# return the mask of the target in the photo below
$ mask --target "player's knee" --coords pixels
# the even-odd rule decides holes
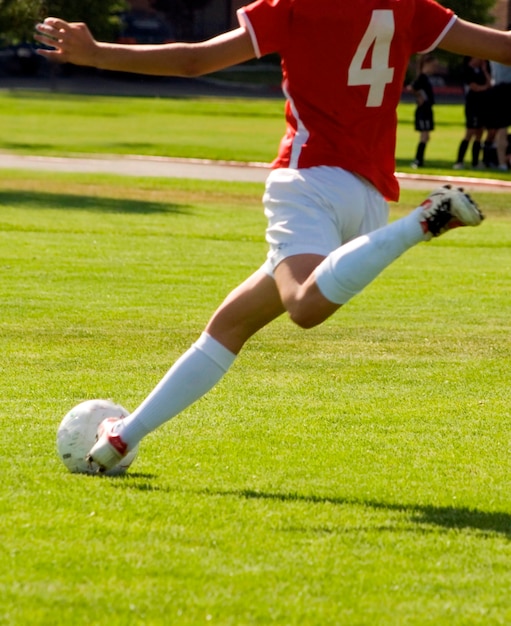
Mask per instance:
[[[287,303],[286,309],[291,320],[302,329],[310,329],[319,325],[329,318],[333,313],[339,309],[340,305],[331,302],[322,296],[318,291],[316,297],[304,297],[295,299]]]
[[[321,307],[317,307],[312,305],[306,301],[298,301],[288,308],[288,314],[292,322],[303,329],[311,329],[321,324],[330,316],[333,311],[331,310],[325,310]]]
[[[313,315],[308,312],[304,312],[295,310],[292,310],[288,312],[291,321],[293,322],[298,326],[303,329],[310,329],[322,323],[323,319],[318,319]]]

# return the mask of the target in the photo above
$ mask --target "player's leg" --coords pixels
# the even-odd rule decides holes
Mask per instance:
[[[293,321],[303,328],[312,327],[329,317],[338,309],[339,305],[327,300],[316,287],[313,272],[328,254],[345,242],[356,237],[362,232],[376,229],[386,223],[388,218],[388,205],[377,191],[362,179],[340,168],[324,166],[299,170],[283,169],[273,171],[268,178],[263,200],[268,221],[266,236],[270,249],[267,266],[271,267],[284,306]],[[367,195],[377,197],[377,206],[368,208]]]
[[[466,134],[461,141],[458,148],[457,157],[456,161],[452,169],[463,169],[464,165],[464,159],[469,146],[470,140],[470,136],[468,130]]]
[[[283,313],[284,309],[273,278],[262,270],[258,270],[228,296],[212,317],[201,337],[180,357],[150,394],[135,411],[126,418],[115,423],[111,423],[99,432],[98,440],[89,453],[90,460],[95,462],[104,470],[112,467],[145,436],[198,400],[217,384],[233,363],[237,354],[247,340],[261,328]]]
[[[508,170],[507,157],[507,149],[508,145],[507,128],[499,128],[496,133],[496,141],[498,160],[498,166],[500,170]]]
[[[483,146],[483,161],[486,167],[491,168],[498,165],[497,147],[496,145],[495,138],[497,131],[494,127],[486,129],[486,135],[485,140]]]
[[[481,144],[482,128],[480,132],[475,134],[474,139],[472,145],[472,156],[471,161],[472,167],[477,168],[479,165],[481,148]]]
[[[213,337],[234,354],[238,353],[249,338],[285,311],[273,277],[261,268],[229,294],[215,312],[206,326],[205,332]]]
[[[339,309],[340,305],[328,300],[319,290],[314,275],[315,268],[324,260],[325,256],[310,254],[297,254],[283,260],[274,271],[276,283],[278,287],[283,304],[291,320],[303,328],[311,328],[321,323]]]
[[[320,324],[336,310],[361,291],[395,260],[411,247],[458,226],[477,226],[484,217],[470,198],[460,190],[445,187],[435,191],[411,214],[390,224],[361,236],[339,247],[325,257],[304,281],[307,264],[313,265],[318,259],[295,256],[284,259],[275,269],[275,278],[284,303],[292,318],[298,325],[307,328]]]
[[[463,169],[464,159],[472,139],[473,139],[478,127],[480,125],[477,114],[471,101],[468,98],[465,107],[465,123],[466,133],[459,146],[456,163],[454,165],[454,169]]]
[[[323,322],[341,306],[346,303],[369,284],[391,263],[412,246],[426,239],[425,232],[416,214],[407,217],[355,239],[339,247],[324,258],[299,255],[287,258],[279,264],[275,270],[275,277],[284,304],[292,320],[302,328],[311,328]],[[312,270],[304,280],[308,269]]]
[[[429,130],[422,130],[420,134],[415,157],[414,161],[412,165],[416,167],[423,167],[424,165],[425,153],[427,144],[430,138],[430,134]]]

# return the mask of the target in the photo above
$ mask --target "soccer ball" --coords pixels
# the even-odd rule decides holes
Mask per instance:
[[[59,457],[70,472],[75,473],[96,474],[99,470],[98,464],[87,462],[85,457],[96,441],[96,435],[99,424],[108,417],[125,417],[130,414],[125,408],[109,400],[95,399],[80,403],[67,413],[58,427],[57,436],[57,449]],[[138,445],[113,468],[104,473],[108,475],[116,475],[124,473],[134,460],[138,452]]]

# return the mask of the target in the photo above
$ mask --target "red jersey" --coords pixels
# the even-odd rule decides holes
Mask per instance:
[[[320,165],[337,166],[368,179],[387,199],[398,200],[399,186],[395,176],[395,152],[398,106],[410,57],[413,53],[426,52],[435,48],[456,19],[452,11],[430,0],[258,0],[238,10],[239,21],[250,33],[257,57],[276,52],[281,58],[286,108],[287,129],[272,167],[306,168]]]

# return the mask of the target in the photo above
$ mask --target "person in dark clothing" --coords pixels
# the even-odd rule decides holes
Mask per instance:
[[[472,141],[472,167],[478,167],[482,136],[487,118],[488,91],[491,86],[491,78],[487,60],[475,57],[464,57],[463,79],[465,92],[465,110],[466,130],[465,135],[459,145],[456,163],[453,165],[454,169],[463,169],[465,155]]]
[[[492,159],[498,169],[506,171],[509,169],[509,142],[508,127],[511,126],[511,66],[506,65],[494,62],[491,62],[492,80],[492,86],[488,93],[489,95],[489,114],[490,118],[489,122],[494,129],[497,159]]]
[[[412,163],[412,167],[423,167],[424,163],[424,156],[427,144],[430,138],[430,132],[434,130],[434,117],[433,113],[434,97],[433,88],[429,77],[435,73],[437,63],[436,59],[433,55],[429,54],[421,57],[419,64],[419,73],[417,77],[410,87],[415,97],[417,104],[415,112],[415,130],[420,133],[415,159]]]

